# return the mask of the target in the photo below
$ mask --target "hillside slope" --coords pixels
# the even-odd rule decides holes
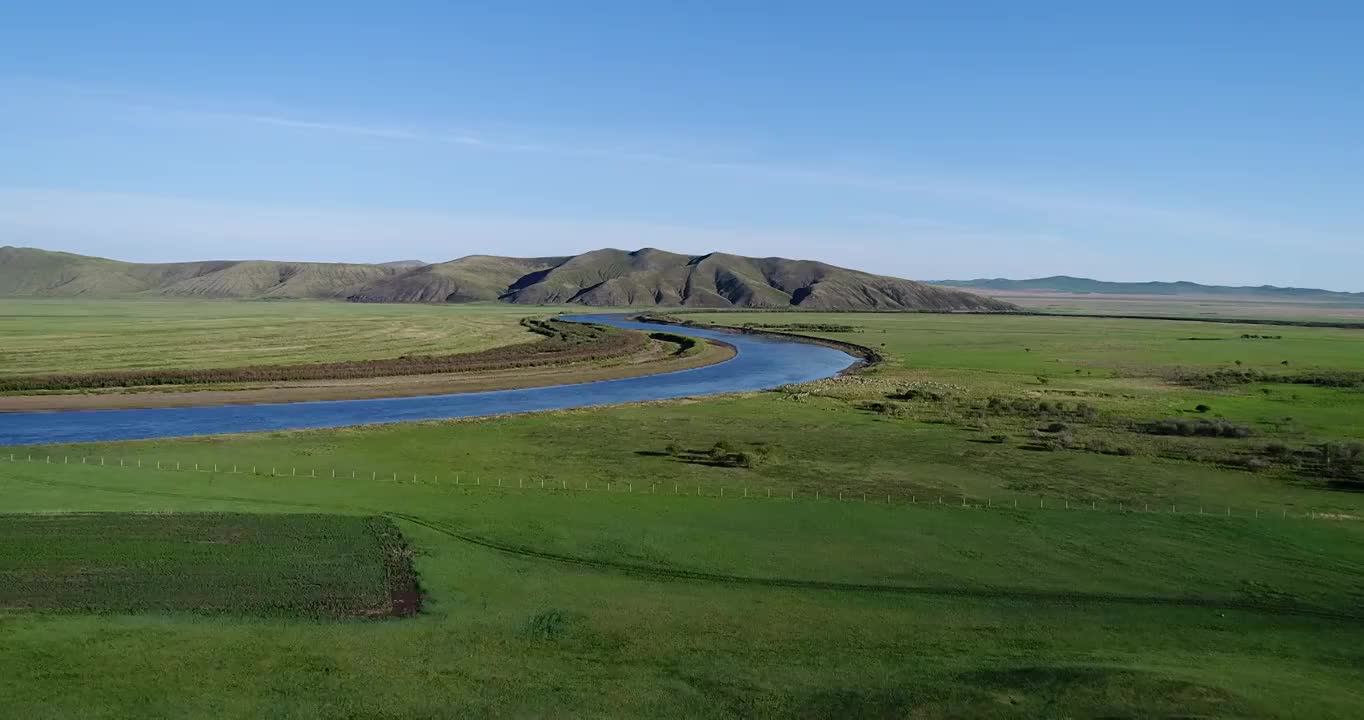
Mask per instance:
[[[863,310],[1008,311],[1014,306],[980,295],[841,268],[819,262],[769,258],[751,258],[721,253],[691,256],[649,248],[636,251],[605,249],[568,257],[520,258],[474,255],[443,263],[415,266],[410,263],[363,264],[236,261],[142,264],[32,249],[0,247],[0,297],[106,297],[151,296],[221,298],[291,298],[348,299],[359,302],[451,302],[500,301],[521,304],[576,304],[594,306],[679,306],[717,308]]]
[[[1026,292],[1030,291],[1105,294],[1217,296],[1284,300],[1309,300],[1364,303],[1364,293],[1339,292],[1319,289],[1270,286],[1213,286],[1184,281],[1172,282],[1111,282],[1067,276],[1016,280],[1000,278],[987,279],[928,281],[932,285],[1004,292]]]

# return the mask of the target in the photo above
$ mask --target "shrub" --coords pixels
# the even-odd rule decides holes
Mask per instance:
[[[990,437],[991,442],[998,444],[1003,444],[1007,442],[1010,436],[1003,434],[995,434]]]
[[[1192,437],[1190,436],[1233,438],[1243,438],[1251,436],[1253,432],[1249,427],[1224,421],[1210,421],[1201,419],[1195,422],[1184,419],[1172,419],[1149,423],[1144,426],[1144,431],[1150,434]]]
[[[1058,422],[1053,422],[1042,428],[1044,432],[1051,433],[1061,433],[1066,431],[1070,428],[1064,423]]]
[[[1199,413],[1206,413],[1210,411],[1211,407],[1205,404],[1200,404],[1195,407],[1195,411]]]
[[[665,452],[669,455],[675,457],[679,456],[683,453],[683,449],[676,443],[669,443],[665,448]]]

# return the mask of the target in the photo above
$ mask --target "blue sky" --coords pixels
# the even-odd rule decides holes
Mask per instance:
[[[1364,288],[1364,7],[1357,3],[1045,3],[772,2],[226,3],[197,9],[186,3],[53,2],[0,7],[0,242],[147,261],[246,257],[351,261],[444,260],[472,253],[559,255],[605,246],[801,257],[919,279],[1070,274],[1115,279]]]

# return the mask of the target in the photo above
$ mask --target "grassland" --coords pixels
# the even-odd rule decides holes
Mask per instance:
[[[1067,318],[768,314],[732,320],[834,328],[828,337],[883,349],[890,360],[863,376],[760,394],[455,422],[177,440],[32,448],[0,453],[0,493],[7,511],[303,512],[390,516],[409,539],[427,601],[422,615],[392,624],[185,616],[0,614],[0,694],[25,718],[87,717],[94,706],[113,716],[314,717],[590,716],[597,717],[1172,717],[1354,718],[1363,713],[1364,496],[1287,466],[1252,471],[1168,451],[1170,447],[1255,448],[1272,440],[1298,445],[1359,437],[1356,389],[1274,384],[1205,389],[1183,384],[1173,372],[1239,367],[1285,372],[1353,368],[1359,339],[1348,331],[1276,327],[1280,340],[1242,338],[1245,328]],[[994,396],[1065,404],[1077,448],[1031,448],[1030,428],[1060,420],[1024,412],[974,416]],[[1122,422],[1174,416],[1222,418],[1257,430],[1250,438],[1160,438],[1135,432]],[[1090,452],[1082,443],[1101,437],[1134,446],[1130,456]],[[747,467],[712,459],[716,443],[753,455]],[[945,393],[890,400],[910,387]],[[1079,402],[1095,405],[1097,416],[1075,415]],[[867,407],[872,402],[904,408],[891,414]]]
[[[56,300],[0,299],[0,375],[18,375],[123,370],[227,368],[245,365],[311,363],[382,359],[411,355],[470,353],[518,342],[531,342],[539,337],[518,323],[528,310],[491,305],[455,306],[398,306],[299,301],[279,302],[125,300]]]
[[[186,612],[216,614],[316,617],[383,616],[416,612],[418,597],[400,534],[388,519],[339,515],[163,514],[101,513],[0,515],[0,608],[46,612],[145,613]]]
[[[729,359],[733,351],[716,344],[700,345],[661,333],[651,340],[640,335],[533,318],[551,312],[486,305],[400,307],[326,302],[160,301],[0,300],[0,332],[14,339],[0,349],[0,412],[156,407],[392,397],[492,390],[621,378],[693,368]]]
[[[235,717],[649,716],[654,717],[1006,717],[1071,716],[1354,717],[1364,701],[1358,632],[1360,531],[1358,523],[1067,511],[1021,511],[682,497],[617,492],[473,489],[449,484],[284,478],[96,466],[0,465],[0,489],[16,512],[61,509],[186,511],[393,512],[411,541],[428,603],[422,615],[400,623],[366,624],[146,615],[94,617],[9,614],[0,625],[0,691],[23,717],[85,717],[93,706],[116,714]]]
[[[1232,296],[1166,295],[1134,294],[1130,295],[1092,294],[1034,291],[977,291],[1028,310],[1051,313],[1084,314],[1137,315],[1229,319],[1256,319],[1302,321],[1328,321],[1342,323],[1364,323],[1364,305],[1356,301],[1304,300],[1252,298],[1240,298]]]

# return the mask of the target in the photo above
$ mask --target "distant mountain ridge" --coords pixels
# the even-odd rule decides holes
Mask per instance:
[[[1111,282],[1067,276],[1017,280],[1000,278],[988,279],[925,281],[930,285],[1007,292],[1047,291],[1073,293],[1112,294],[1173,295],[1229,296],[1272,299],[1327,300],[1364,303],[1364,293],[1355,293],[1306,288],[1270,286],[1225,286],[1205,285],[1186,281],[1168,282]]]
[[[858,310],[1008,311],[1017,307],[978,294],[836,267],[820,262],[771,258],[751,258],[721,253],[690,256],[650,248],[634,251],[606,249],[565,257],[521,258],[474,255],[443,263],[421,264],[414,261],[374,264],[261,261],[219,261],[143,264],[27,248],[1,247],[0,252],[0,297],[159,297],[345,299],[358,302],[414,302],[429,303],[495,301],[524,304],[577,304],[593,306],[673,306],[719,308]]]

